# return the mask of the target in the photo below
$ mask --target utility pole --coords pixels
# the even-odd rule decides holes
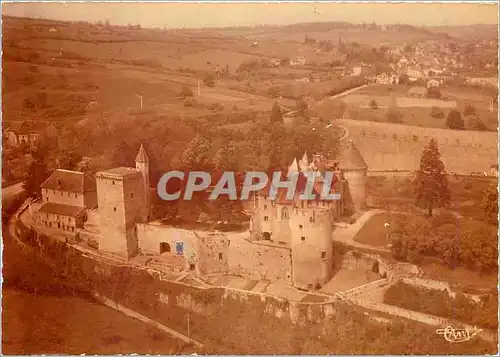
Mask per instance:
[[[188,338],[189,342],[191,342],[190,333],[190,315],[188,311],[187,315],[188,333]]]
[[[138,94],[136,95],[140,100],[140,108],[143,109],[143,96]]]

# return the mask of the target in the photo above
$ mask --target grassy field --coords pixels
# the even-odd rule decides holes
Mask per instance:
[[[397,220],[398,215],[391,214],[387,213],[381,213],[373,216],[358,232],[354,238],[354,240],[360,243],[365,244],[371,245],[379,247],[386,247],[390,242],[390,240],[387,233],[391,231],[389,226],[389,231],[385,226],[386,222],[391,226],[393,226]]]
[[[70,297],[58,297],[34,294],[5,287],[3,291],[2,338],[2,349],[5,354],[119,354],[135,353],[144,354],[178,354],[183,344],[161,331],[135,320],[107,307],[78,298]]]
[[[446,129],[446,117],[451,109],[459,110],[465,120],[466,129],[475,129],[469,126],[470,117],[463,114],[466,107],[471,105],[475,108],[477,117],[481,119],[489,130],[495,131],[498,125],[497,113],[489,111],[489,99],[492,94],[490,90],[446,85],[441,88],[442,99],[414,98],[407,97],[407,92],[411,87],[403,85],[388,85],[374,84],[366,87],[341,99],[348,105],[348,117],[358,120],[380,122],[390,122],[387,115],[391,106],[402,115],[396,123],[425,127]],[[432,107],[441,108],[442,116],[438,118],[431,116]],[[373,99],[377,105],[375,109],[370,106]]]

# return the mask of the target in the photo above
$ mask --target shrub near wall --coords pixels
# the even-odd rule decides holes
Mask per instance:
[[[445,290],[439,291],[417,287],[402,283],[397,283],[386,290],[384,297],[384,303],[403,308],[442,317],[458,320],[465,323],[479,326],[490,329],[497,329],[498,323],[497,313],[498,299],[498,294],[493,293],[485,297],[479,304],[474,302],[460,294],[454,298],[449,296],[449,293]]]

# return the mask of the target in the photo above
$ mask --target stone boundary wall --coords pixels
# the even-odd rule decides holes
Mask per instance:
[[[474,326],[461,323],[457,324],[457,322],[452,320],[406,309],[394,306],[363,299],[350,300],[356,304],[371,310],[377,311],[414,321],[441,328],[445,328],[448,326],[452,326],[456,328],[460,326],[473,330]],[[482,330],[478,336],[488,341],[494,341],[496,336],[492,331],[486,330]]]
[[[383,287],[389,285],[389,279],[385,278],[384,278],[364,284],[343,292],[338,293],[345,298],[350,298],[365,294],[369,292]]]
[[[321,302],[292,302],[282,298],[263,293],[249,291],[225,287],[217,288],[207,288],[206,291],[217,293],[221,293],[221,300],[216,304],[210,304],[200,301],[190,293],[182,293],[176,296],[170,296],[164,293],[159,294],[159,302],[169,305],[174,305],[191,312],[197,314],[207,317],[217,315],[217,311],[229,301],[240,303],[243,305],[251,298],[261,304],[265,314],[273,318],[290,320],[293,324],[297,324],[301,325],[310,322],[319,322],[334,315],[335,311],[335,303],[338,298],[332,297],[331,301]],[[171,282],[170,283],[177,284],[177,282]]]
[[[415,277],[403,277],[400,281],[406,284],[416,287],[432,290],[446,291],[451,298],[456,298],[458,294],[452,291],[450,284],[448,282],[430,279],[426,279]],[[481,295],[473,294],[461,294],[475,303],[479,303],[481,300]]]

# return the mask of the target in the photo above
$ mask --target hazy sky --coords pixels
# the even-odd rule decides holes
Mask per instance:
[[[384,24],[404,23],[415,25],[427,25],[498,24],[498,5],[494,3],[487,4],[473,3],[389,3],[245,3],[122,3],[8,3],[3,2],[3,15],[35,17],[63,20],[103,21],[108,20],[113,24],[139,24],[144,27],[202,27],[271,24],[286,24],[303,22],[344,21],[354,23],[362,22]]]

